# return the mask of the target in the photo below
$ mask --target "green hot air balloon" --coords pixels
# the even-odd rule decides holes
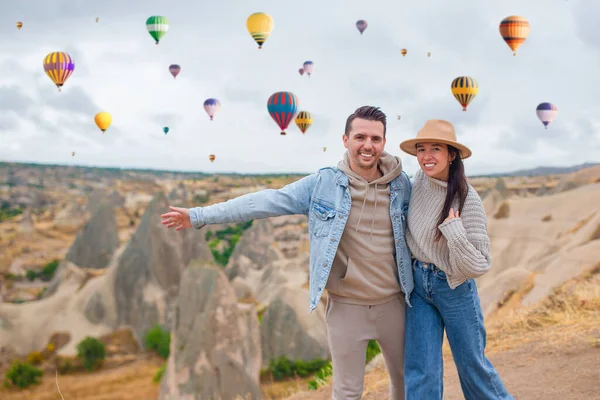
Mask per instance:
[[[163,130],[164,134],[167,134],[169,132],[169,128],[168,127],[164,127]]]
[[[167,18],[163,16],[152,16],[147,19],[146,24],[149,33],[156,42],[157,46],[160,40],[167,32],[169,27]]]

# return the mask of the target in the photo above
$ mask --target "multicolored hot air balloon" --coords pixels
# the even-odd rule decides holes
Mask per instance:
[[[542,122],[546,130],[549,124],[556,118],[558,111],[557,107],[553,104],[548,102],[543,102],[538,105],[536,109],[537,118]]]
[[[170,130],[168,126],[167,128],[166,125],[163,129],[164,134],[166,135],[169,131]]]
[[[43,63],[44,70],[45,72],[55,84],[60,92],[61,88],[74,71],[75,64],[70,55],[65,52],[52,52],[45,56]]]
[[[502,37],[507,44],[513,51],[513,55],[516,56],[517,49],[524,43],[530,32],[530,24],[526,19],[520,16],[509,16],[502,20],[499,26],[499,30]]]
[[[207,113],[209,116],[211,121],[212,121],[215,114],[219,111],[221,107],[221,103],[218,99],[210,98],[204,101],[204,108]]]
[[[474,99],[478,92],[478,85],[475,79],[467,76],[456,77],[452,82],[451,87],[451,91],[454,96],[458,102],[462,105],[463,111],[467,111],[467,107],[472,100]]]
[[[295,122],[298,127],[301,131],[304,134],[308,128],[312,125],[313,121],[312,116],[309,111],[300,111],[296,117]]]
[[[303,68],[301,68],[299,69],[299,73],[302,77],[304,73],[305,72]]]
[[[104,133],[112,123],[112,117],[110,113],[106,112],[100,112],[96,114],[94,119],[96,124],[100,130]]]
[[[216,159],[216,156],[213,154],[210,154],[209,157],[209,159],[211,163],[215,161],[214,160]]]
[[[356,22],[356,26],[360,33],[362,35],[368,26],[368,25],[367,21],[363,20],[359,20]]]
[[[164,37],[167,32],[169,28],[169,24],[167,18],[163,16],[152,16],[147,19],[146,24],[147,29],[149,33],[155,41],[158,46],[160,40]]]
[[[304,62],[303,67],[304,71],[308,74],[309,78],[314,70],[314,62],[309,60]]]
[[[173,64],[169,66],[169,70],[172,75],[174,78],[175,79],[180,72],[181,71],[181,67],[180,66],[176,64]]]
[[[289,124],[295,116],[297,112],[298,102],[296,95],[291,92],[283,91],[272,94],[269,98],[267,104],[268,111],[273,120],[277,123],[281,130],[281,135],[286,135],[285,128],[286,130]]]
[[[407,49],[403,48],[402,50],[401,48],[401,52],[402,56],[406,56],[407,52]]]
[[[261,12],[257,12],[250,15],[246,22],[247,30],[251,35],[258,45],[258,48],[261,49],[264,43],[270,35],[274,27],[274,22],[271,16],[265,13]]]
[[[16,23],[16,27],[19,29],[21,29],[23,27],[23,23],[20,21]]]

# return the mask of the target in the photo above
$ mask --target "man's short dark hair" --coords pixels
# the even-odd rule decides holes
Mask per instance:
[[[381,111],[379,107],[369,106],[362,106],[355,110],[355,112],[348,117],[346,122],[345,129],[345,135],[348,136],[351,129],[351,124],[354,119],[359,118],[371,121],[377,121],[382,122],[384,129],[384,139],[386,134],[386,115]]]

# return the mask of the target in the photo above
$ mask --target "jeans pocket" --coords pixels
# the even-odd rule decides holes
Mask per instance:
[[[438,279],[445,281],[447,281],[447,276],[445,272],[439,269],[437,269],[435,274]]]

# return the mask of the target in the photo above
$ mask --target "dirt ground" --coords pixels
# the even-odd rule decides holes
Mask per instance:
[[[499,372],[509,392],[518,400],[583,400],[600,399],[600,329],[593,334],[587,335],[560,347],[546,345],[542,342],[528,343],[510,350],[490,354],[489,358]],[[387,374],[384,370],[376,370],[366,377],[363,400],[388,400],[387,387],[388,383]],[[444,400],[455,400],[464,399],[456,371],[451,356],[446,356],[445,361],[444,388]],[[331,400],[331,386],[312,392],[298,393],[287,400],[309,399],[314,400]]]

